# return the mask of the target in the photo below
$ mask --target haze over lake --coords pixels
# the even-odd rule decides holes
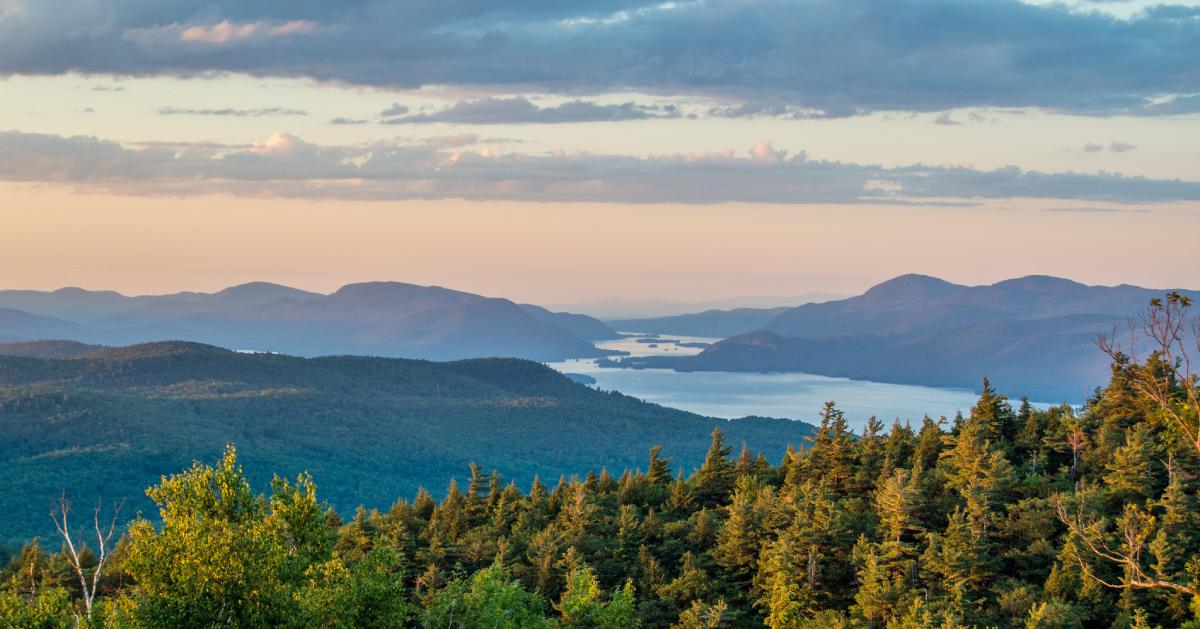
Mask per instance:
[[[798,373],[677,372],[665,369],[625,369],[599,367],[594,359],[574,359],[549,364],[555,369],[565,373],[583,374],[594,379],[596,388],[618,391],[655,403],[715,417],[734,418],[752,415],[788,418],[819,423],[819,412],[827,400],[835,400],[855,432],[860,432],[869,416],[877,416],[888,426],[896,418],[918,425],[924,416],[953,418],[956,411],[967,412],[976,401],[977,393],[968,390],[892,384]],[[698,347],[685,347],[677,343],[710,343],[718,339],[663,334],[656,343],[634,337],[596,343],[598,348],[625,351],[634,356],[696,354],[703,350]]]

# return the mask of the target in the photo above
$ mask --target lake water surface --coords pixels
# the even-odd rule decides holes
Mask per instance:
[[[579,359],[549,364],[560,372],[583,374],[595,379],[597,388],[618,391],[647,401],[714,417],[733,418],[754,415],[791,418],[816,423],[825,401],[832,400],[844,411],[851,427],[859,432],[869,416],[878,416],[888,427],[895,418],[911,422],[916,429],[924,416],[952,418],[956,411],[967,413],[977,397],[974,391],[881,383],[800,373],[683,372],[661,369],[600,368],[593,359]],[[635,356],[660,355],[688,355],[701,352],[700,348],[682,347],[674,343],[646,343],[634,338],[624,338],[619,340],[598,342],[596,347],[626,351]],[[663,334],[662,338],[684,342],[712,342],[719,340]]]

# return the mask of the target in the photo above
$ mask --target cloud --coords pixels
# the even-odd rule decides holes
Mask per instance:
[[[1200,6],[1191,6],[1175,4],[1157,4],[1148,7],[1143,11],[1146,16],[1163,19],[1184,20],[1200,17]]]
[[[390,117],[401,116],[408,113],[410,111],[409,107],[399,103],[393,103],[391,106],[383,110],[380,114],[381,117]]]
[[[422,146],[441,150],[462,148],[475,145],[486,144],[492,145],[522,143],[523,141],[518,139],[499,137],[482,137],[473,133],[461,133],[463,134],[431,136],[422,138],[418,141]]]
[[[478,135],[471,133],[466,133],[457,135],[441,136],[435,136],[424,138],[421,143],[425,146],[437,149],[449,149],[460,148],[473,145],[479,143],[480,139]]]
[[[778,102],[762,102],[751,101],[733,105],[710,107],[707,111],[707,116],[719,118],[767,118],[801,120],[805,119],[846,117],[864,114],[865,110],[857,108],[808,109],[793,106]]]
[[[160,48],[176,42],[214,46],[249,43],[298,35],[308,35],[317,30],[317,23],[306,20],[292,20],[274,23],[265,21],[236,22],[226,19],[212,24],[185,25],[177,23],[147,27],[134,27],[122,32],[125,38],[150,48]]]
[[[1151,210],[1144,208],[1123,208],[1101,207],[1063,207],[1047,208],[1043,211],[1049,212],[1064,213],[1147,213]]]
[[[780,163],[787,157],[787,150],[775,150],[771,142],[761,142],[756,144],[750,149],[749,154],[752,161],[758,164],[774,166]]]
[[[699,204],[730,202],[795,204],[822,203],[963,206],[989,199],[1030,198],[1112,203],[1200,202],[1200,182],[1129,177],[1114,173],[1047,173],[1011,167],[989,170],[916,164],[897,168],[809,159],[805,153],[788,154],[766,142],[755,145],[744,158],[732,151],[643,157],[564,152],[529,154],[463,150],[470,136],[355,145],[316,145],[282,132],[245,147],[213,144],[159,143],[130,146],[92,137],[0,132],[0,180],[59,183],[85,190],[138,195],[200,195],[218,192],[244,196],[381,200],[452,198],[483,200],[668,203]]]
[[[330,120],[329,123],[333,125],[356,125],[367,124],[369,121],[365,119],[358,119],[342,117],[337,117]]]
[[[430,85],[461,86],[486,94],[545,93],[574,98],[597,94],[640,92],[672,97],[702,97],[729,104],[717,113],[732,116],[838,117],[873,111],[935,112],[968,107],[1035,108],[1084,115],[1175,115],[1200,111],[1200,82],[1194,69],[1200,34],[1192,8],[1158,6],[1122,19],[1099,11],[1078,11],[1063,3],[1034,3],[1017,0],[756,0],[561,2],[441,2],[434,0],[355,0],[340,2],[161,0],[153,3],[128,0],[10,0],[12,7],[0,15],[0,74],[58,75],[66,72],[192,76],[215,72],[239,72],[257,76],[303,77],[339,83],[405,89]]]
[[[934,124],[948,126],[962,125],[962,123],[957,121],[952,118],[949,112],[944,112],[935,117]]]
[[[398,106],[383,111],[382,116],[395,116],[384,120],[384,124],[417,124],[440,123],[463,124],[546,124],[580,122],[642,120],[649,119],[677,118],[681,115],[678,109],[672,106],[641,105],[631,102],[616,104],[601,104],[580,100],[575,100],[552,106],[538,106],[524,97],[498,98],[489,97],[480,99],[459,101],[439,111],[405,115],[407,108],[398,115],[389,113]]]
[[[91,88],[92,91],[101,92],[121,92],[125,91],[125,88],[121,86],[98,84]]]
[[[1189,95],[1176,95],[1163,100],[1154,102],[1136,110],[1132,113],[1143,116],[1155,116],[1184,115],[1200,113],[1200,94],[1191,94]]]
[[[1106,150],[1116,153],[1122,153],[1131,151],[1136,149],[1136,145],[1127,143],[1114,141],[1107,146],[1097,143],[1088,143],[1082,146],[1082,151],[1089,153],[1097,153]]]
[[[297,109],[273,107],[269,108],[256,108],[246,109],[224,108],[188,108],[162,107],[157,110],[160,115],[190,115],[213,116],[248,117],[291,116],[307,116],[307,111]]]

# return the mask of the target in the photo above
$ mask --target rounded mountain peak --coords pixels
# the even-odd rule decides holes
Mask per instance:
[[[1061,292],[1065,290],[1078,290],[1087,286],[1069,279],[1045,275],[1030,275],[1006,280],[992,284],[993,288],[1014,288],[1032,292]]]
[[[865,292],[862,298],[882,302],[894,302],[939,299],[947,298],[966,288],[932,276],[917,274],[905,274],[876,285]]]

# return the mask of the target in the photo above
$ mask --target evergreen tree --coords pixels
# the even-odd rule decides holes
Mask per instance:
[[[728,495],[736,480],[737,471],[735,465],[729,461],[730,448],[725,445],[725,433],[717,427],[712,433],[712,441],[703,464],[691,478],[691,483],[695,490],[695,497],[699,504],[709,507],[719,506]]]

